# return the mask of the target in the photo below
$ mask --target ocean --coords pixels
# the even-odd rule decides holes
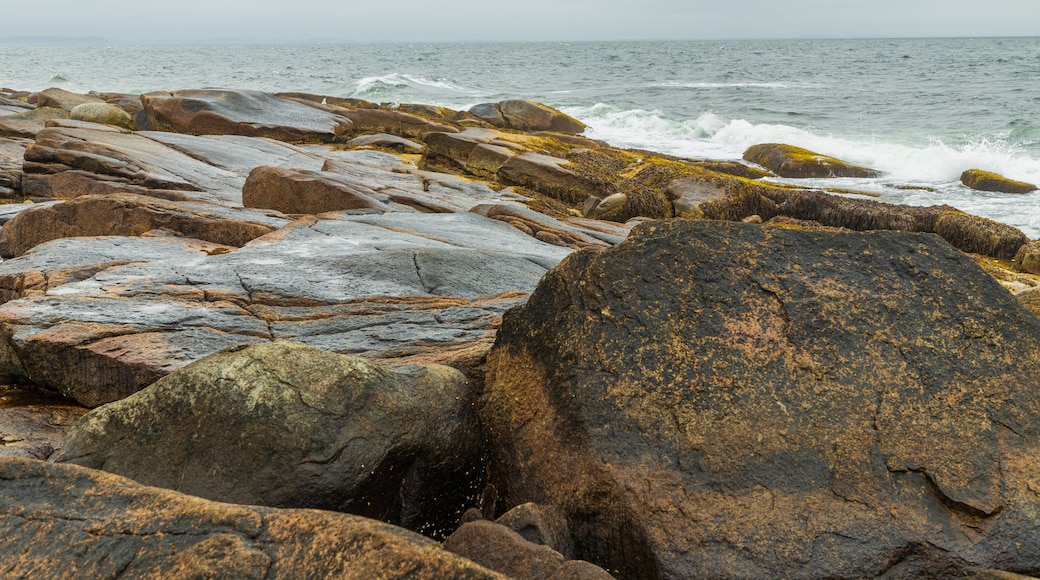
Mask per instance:
[[[587,135],[617,145],[697,158],[738,159],[750,144],[784,142],[885,171],[880,179],[808,180],[807,185],[840,187],[870,192],[883,201],[916,205],[946,204],[1021,228],[1031,238],[1040,238],[1040,193],[1009,195],[974,192],[958,183],[961,172],[972,167],[993,171],[1014,179],[1040,184],[1040,38],[948,39],[762,40],[649,42],[230,45],[167,46],[153,45],[0,45],[0,85],[17,90],[38,90],[53,86],[69,90],[137,93],[187,88],[226,87],[272,91],[299,91],[393,103],[419,102],[466,110],[477,103],[516,98],[534,99],[563,110],[589,124]]]

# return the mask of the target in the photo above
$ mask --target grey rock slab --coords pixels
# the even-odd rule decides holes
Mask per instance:
[[[61,238],[37,246],[21,256],[0,263],[0,303],[29,296],[45,294],[53,288],[87,279],[106,269],[135,262],[163,260],[185,263],[215,252],[229,251],[234,249],[207,242],[172,236],[146,237],[103,236],[92,237]]]
[[[503,312],[528,294],[545,272],[569,253],[568,249],[539,242],[496,220],[469,214],[328,215],[301,219],[229,253],[198,252],[104,268],[86,279],[47,288],[47,295],[22,298],[0,306],[0,351],[0,377],[29,381],[55,388],[85,405],[94,406],[127,396],[176,369],[227,346],[281,338],[298,340],[329,350],[376,356],[401,356],[488,340]]]
[[[311,141],[330,142],[352,123],[343,116],[263,92],[243,90],[211,89],[178,91],[173,93],[153,93],[142,95],[141,99],[153,128],[197,135],[241,135],[253,137],[268,137],[286,141]]]

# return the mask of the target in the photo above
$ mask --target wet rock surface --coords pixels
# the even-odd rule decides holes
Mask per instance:
[[[394,526],[352,515],[312,510],[287,510],[220,503],[141,485],[125,478],[72,465],[47,463],[34,460],[0,458],[0,575],[11,577],[216,577],[259,578],[345,577],[388,578],[405,576],[421,579],[459,578],[490,579],[504,577],[442,549],[436,542]]]
[[[490,357],[482,418],[490,434],[499,486],[507,505],[536,500],[562,509],[576,535],[576,554],[624,577],[797,577],[954,576],[991,568],[1036,573],[1040,546],[1032,540],[1037,519],[1034,477],[1039,435],[1037,381],[1040,322],[972,262],[932,235],[809,232],[700,221],[646,223],[613,250],[574,254],[546,277],[526,305],[507,314]]]
[[[825,178],[844,177],[865,178],[878,177],[882,174],[876,170],[859,166],[828,156],[790,145],[772,143],[754,145],[748,148],[743,155],[744,160],[757,164],[782,177],[793,178]]]
[[[1029,183],[1013,180],[998,174],[977,169],[969,169],[962,173],[960,179],[963,184],[971,189],[982,191],[1002,193],[1014,193],[1021,194],[1030,193],[1039,189],[1036,185]]]

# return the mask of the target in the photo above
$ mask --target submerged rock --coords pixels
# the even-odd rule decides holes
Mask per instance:
[[[357,516],[312,510],[281,509],[220,503],[141,485],[125,478],[72,465],[54,464],[33,460],[0,458],[0,574],[11,577],[123,577],[283,579],[306,578],[396,578],[404,575],[419,580],[438,580],[443,578],[502,579],[497,574],[442,549],[436,542],[398,527]]]
[[[1026,194],[1035,191],[1039,188],[1035,184],[1012,180],[998,174],[977,169],[969,169],[962,173],[960,180],[964,185],[971,189],[990,192]]]
[[[1040,455],[1040,321],[969,259],[935,236],[918,234],[810,232],[701,220],[647,223],[614,249],[573,254],[545,277],[527,304],[507,313],[490,357],[481,417],[492,441],[494,478],[506,505],[538,500],[563,510],[576,537],[576,554],[625,578],[958,576],[991,568],[1037,573],[1040,560],[1034,481]]]
[[[274,343],[228,349],[207,357],[169,375],[129,398],[96,409],[75,423],[55,461],[68,462],[129,477],[141,483],[229,503],[333,510],[371,517],[440,538],[457,527],[460,515],[472,502],[484,474],[482,441],[473,409],[475,394],[459,371],[444,366],[385,366],[291,342]]]
[[[876,170],[854,165],[835,158],[813,152],[806,149],[784,144],[769,143],[754,145],[748,148],[743,155],[744,160],[760,165],[782,177],[789,178],[838,178],[842,177],[861,178],[879,177],[883,174]]]

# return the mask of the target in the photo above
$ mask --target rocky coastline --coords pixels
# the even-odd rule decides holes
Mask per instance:
[[[916,207],[883,204],[860,192],[806,187],[801,178],[880,175],[819,153],[780,144],[753,145],[740,163],[619,149],[583,136],[583,123],[540,103],[512,99],[459,111],[419,104],[384,104],[296,92],[196,89],[135,95],[0,89],[0,262],[0,494],[0,576],[467,578],[1008,578],[1040,575],[1040,244],[1015,228],[946,206]],[[967,186],[1013,196],[1036,188],[975,169],[962,177]]]

